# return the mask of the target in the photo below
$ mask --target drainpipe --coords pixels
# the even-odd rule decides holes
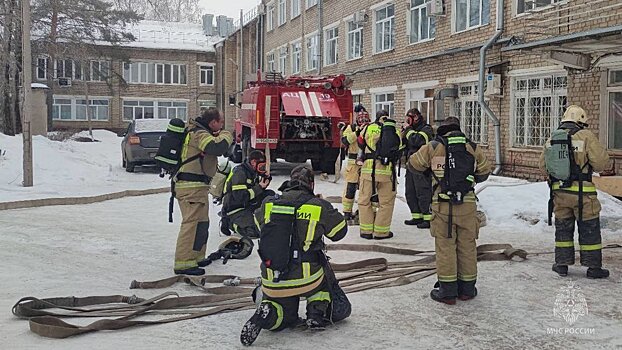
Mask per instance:
[[[243,35],[244,33],[243,29],[244,25],[243,20],[243,11],[241,8],[240,13],[240,49],[239,72],[239,91],[242,91],[244,87],[244,64],[245,66],[244,58],[245,60],[244,53],[244,39]]]
[[[504,0],[497,0],[496,15],[496,33],[481,47],[480,52],[479,78],[478,87],[478,101],[483,112],[490,118],[493,123],[495,138],[495,167],[493,171],[493,175],[498,175],[501,170],[501,127],[499,118],[492,112],[484,98],[484,88],[486,68],[486,51],[494,45],[503,32],[504,22]]]
[[[318,42],[318,68],[317,70],[318,76],[321,76],[323,67],[323,54],[324,50],[323,43],[324,45],[323,38],[323,0],[318,0],[317,6],[318,12]]]

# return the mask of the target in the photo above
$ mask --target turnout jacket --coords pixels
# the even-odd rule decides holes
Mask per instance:
[[[259,177],[256,171],[247,162],[244,163],[234,168],[227,177],[224,189],[223,200],[223,212],[230,216],[246,208],[251,201],[261,194],[264,190],[259,184]]]
[[[431,169],[434,174],[432,181],[434,190],[433,203],[439,203],[438,195],[441,189],[436,179],[442,179],[444,176],[444,172],[446,152],[445,147],[439,140],[434,140],[418,149],[420,150],[409,157],[409,163],[416,171],[421,172]],[[467,142],[466,146],[467,152],[471,153],[475,159],[474,169],[475,171],[475,183],[486,181],[491,171],[491,166],[486,157],[479,147],[474,142]],[[463,196],[465,202],[476,202],[475,192],[471,191]],[[448,137],[455,136],[460,133],[459,129],[443,133],[443,136]],[[440,127],[439,134],[444,131]]]
[[[600,172],[605,170],[609,160],[609,156],[604,146],[598,140],[594,133],[586,129],[581,129],[571,136],[574,153],[574,160],[581,170],[583,174],[589,174],[593,171]],[[553,183],[553,190],[558,191],[571,192],[575,193],[579,192],[579,186],[578,181],[573,181],[572,186],[567,188],[560,189],[560,183]],[[539,160],[539,168],[546,172],[544,153],[547,148],[551,147],[550,138],[546,143]],[[596,193],[596,187],[591,181],[583,181],[583,193]],[[578,127],[574,122],[565,122],[559,128],[564,129],[571,130]]]
[[[275,204],[276,197],[267,197],[260,208],[255,211],[255,222],[260,231],[269,220],[273,212],[282,214],[293,208],[296,203],[303,203],[297,211],[295,239],[299,244],[298,248],[301,253],[300,263],[290,262],[287,274],[277,282],[274,282],[274,271],[261,262],[262,292],[271,297],[287,297],[299,295],[309,292],[318,287],[324,281],[324,270],[320,262],[319,255],[324,248],[323,236],[333,241],[338,241],[345,237],[347,230],[347,226],[342,214],[328,202],[315,196],[311,191],[300,187],[285,189],[279,200],[291,203],[291,207]],[[283,254],[290,254],[290,252],[283,252]]]
[[[348,159],[348,164],[355,163],[357,155],[359,150],[359,146],[357,140],[358,135],[359,131],[358,127],[354,124],[351,124],[343,130],[341,141],[344,146],[347,147]]]
[[[382,126],[380,123],[374,122],[363,127],[358,138],[359,145],[363,150],[365,156],[365,160],[361,170],[361,177],[370,180],[372,179],[372,172],[375,164],[375,177],[377,182],[388,182],[392,181],[392,164],[382,165],[381,161],[376,159],[370,158],[375,153],[377,144],[380,138]],[[396,132],[400,139],[400,150],[402,147],[401,143],[402,137],[396,128]]]
[[[213,177],[216,172],[218,164],[217,157],[226,153],[233,140],[231,133],[225,130],[221,130],[216,137],[212,131],[203,127],[191,119],[188,126],[189,131],[187,134],[182,149],[181,162],[200,153],[203,153],[203,157],[185,164],[180,168],[179,173],[186,173],[203,176]],[[196,181],[185,181],[174,178],[176,191],[182,194],[186,189],[192,191],[197,190],[204,191],[206,196],[208,192],[208,183]]]
[[[423,124],[423,123],[417,127],[412,126],[405,129],[403,133],[403,143],[406,147],[407,155],[408,157],[413,154],[417,152],[421,147],[431,141],[433,137],[433,131],[432,127],[428,124]]]

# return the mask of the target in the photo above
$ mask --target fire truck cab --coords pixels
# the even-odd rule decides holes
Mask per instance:
[[[235,122],[235,139],[242,151],[243,160],[252,149],[266,150],[266,143],[272,160],[279,158],[289,162],[301,163],[311,159],[314,169],[331,174],[335,173],[335,164],[341,144],[338,123],[343,122],[348,124],[352,121],[353,105],[350,88],[351,80],[342,75],[319,77],[295,77],[283,78],[277,73],[268,74],[268,79],[262,80],[259,72],[258,79],[247,83],[247,87],[242,93],[240,116]]]

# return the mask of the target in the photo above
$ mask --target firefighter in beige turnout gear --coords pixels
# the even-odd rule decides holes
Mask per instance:
[[[188,132],[182,149],[181,162],[200,153],[201,157],[196,160],[183,165],[174,178],[175,184],[175,196],[178,201],[182,217],[182,221],[176,246],[174,268],[176,274],[202,275],[205,271],[197,263],[205,259],[205,255],[209,229],[209,197],[209,182],[216,172],[217,166],[217,157],[226,153],[232,141],[232,136],[230,132],[222,130],[224,119],[216,108],[209,108],[203,112],[201,116],[189,121]]]
[[[349,224],[356,224],[358,221],[353,213],[353,208],[355,200],[356,192],[359,186],[359,181],[361,166],[356,161],[360,149],[357,140],[361,130],[370,123],[369,115],[363,106],[359,105],[355,111],[357,113],[356,122],[348,126],[342,125],[342,136],[341,140],[343,145],[347,148],[347,164],[345,174],[346,185],[342,197],[343,211],[344,217]]]
[[[585,129],[587,125],[587,117],[585,112],[580,106],[570,105],[565,112],[559,128],[567,130],[572,135],[571,140],[574,151],[572,159],[577,164],[576,171],[581,174],[574,174],[571,167],[571,182],[566,186],[559,181],[554,181],[552,185],[555,222],[555,263],[552,270],[565,277],[568,272],[568,266],[575,263],[574,234],[576,220],[578,227],[581,265],[588,267],[587,272],[587,278],[605,278],[609,276],[609,271],[602,268],[602,246],[599,215],[601,208],[595,185],[591,181],[592,171],[599,172],[605,170],[609,160],[609,155],[592,131]],[[549,139],[540,158],[540,168],[546,172],[545,156],[546,148],[552,147]],[[579,205],[579,198],[582,198],[582,209]],[[579,195],[580,188],[583,193]]]
[[[490,165],[480,148],[475,144],[469,141],[460,130],[459,120],[454,117],[448,117],[438,129],[437,139],[421,147],[419,151],[409,158],[409,163],[416,171],[423,172],[431,168],[434,174],[433,181],[435,190],[432,201],[432,210],[431,233],[435,240],[436,259],[438,283],[439,289],[432,290],[431,295],[433,300],[449,304],[455,304],[457,296],[462,300],[467,300],[476,296],[477,292],[475,285],[477,274],[477,256],[476,241],[479,231],[479,222],[476,215],[476,198],[472,187],[463,194],[462,204],[452,204],[444,198],[439,181],[443,181],[446,158],[446,148],[440,140],[444,136],[450,146],[454,142],[462,142],[467,152],[472,155],[475,164],[471,165],[467,164],[473,174],[470,180],[472,184],[485,181],[490,173]],[[449,230],[451,222],[451,233]]]
[[[380,160],[374,158],[377,144],[380,139],[382,124],[389,114],[382,110],[377,113],[375,122],[367,125],[362,130],[358,139],[364,155],[364,162],[361,171],[358,205],[359,209],[360,235],[363,239],[385,239],[393,237],[390,227],[392,219],[396,196],[396,191],[393,184],[396,180],[394,164],[383,165]],[[401,136],[396,129],[396,133],[400,141],[401,149]],[[375,185],[371,180],[375,176]],[[372,193],[375,187],[376,193]],[[374,176],[371,175],[375,171]]]

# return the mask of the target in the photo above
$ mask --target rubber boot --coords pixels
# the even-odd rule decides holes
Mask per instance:
[[[361,238],[369,240],[374,239],[374,237],[372,233],[360,233],[360,236]]]
[[[242,344],[246,346],[250,346],[257,338],[261,330],[265,326],[267,317],[270,313],[270,306],[266,303],[262,303],[256,310],[254,314],[244,325],[241,332],[240,336],[240,340]]]
[[[380,240],[389,239],[393,237],[394,236],[393,232],[389,231],[388,235],[384,236],[373,236],[373,239],[376,240]]]
[[[174,270],[174,273],[180,275],[193,275],[197,276],[206,274],[205,273],[205,270],[201,268],[197,267],[194,267],[192,268],[180,270]]]
[[[556,263],[554,263],[552,267],[552,271],[556,272],[560,276],[564,277],[568,275],[568,266],[566,265],[559,265]],[[588,270],[589,272],[589,269]]]
[[[586,273],[587,277],[591,279],[595,279],[608,278],[610,274],[608,270],[607,269],[599,268],[588,268]]]
[[[472,299],[477,296],[477,289],[475,286],[476,281],[469,281],[467,282],[458,280],[458,299],[465,301]]]
[[[328,323],[327,321],[314,318],[310,318],[306,320],[306,322],[307,328],[311,330],[318,331],[325,330]]]
[[[417,228],[420,229],[429,229],[430,227],[430,222],[428,221],[422,221],[421,223],[417,224]]]
[[[430,297],[435,301],[443,303],[450,305],[456,305],[456,299],[458,292],[458,286],[457,282],[438,282],[433,286],[436,288],[438,287],[438,289],[434,289],[430,292]]]
[[[344,212],[343,214],[344,220],[348,221],[353,219],[353,214],[350,212]]]
[[[404,223],[406,225],[415,226],[419,224],[424,221],[421,219],[408,219],[410,220],[405,220]]]

